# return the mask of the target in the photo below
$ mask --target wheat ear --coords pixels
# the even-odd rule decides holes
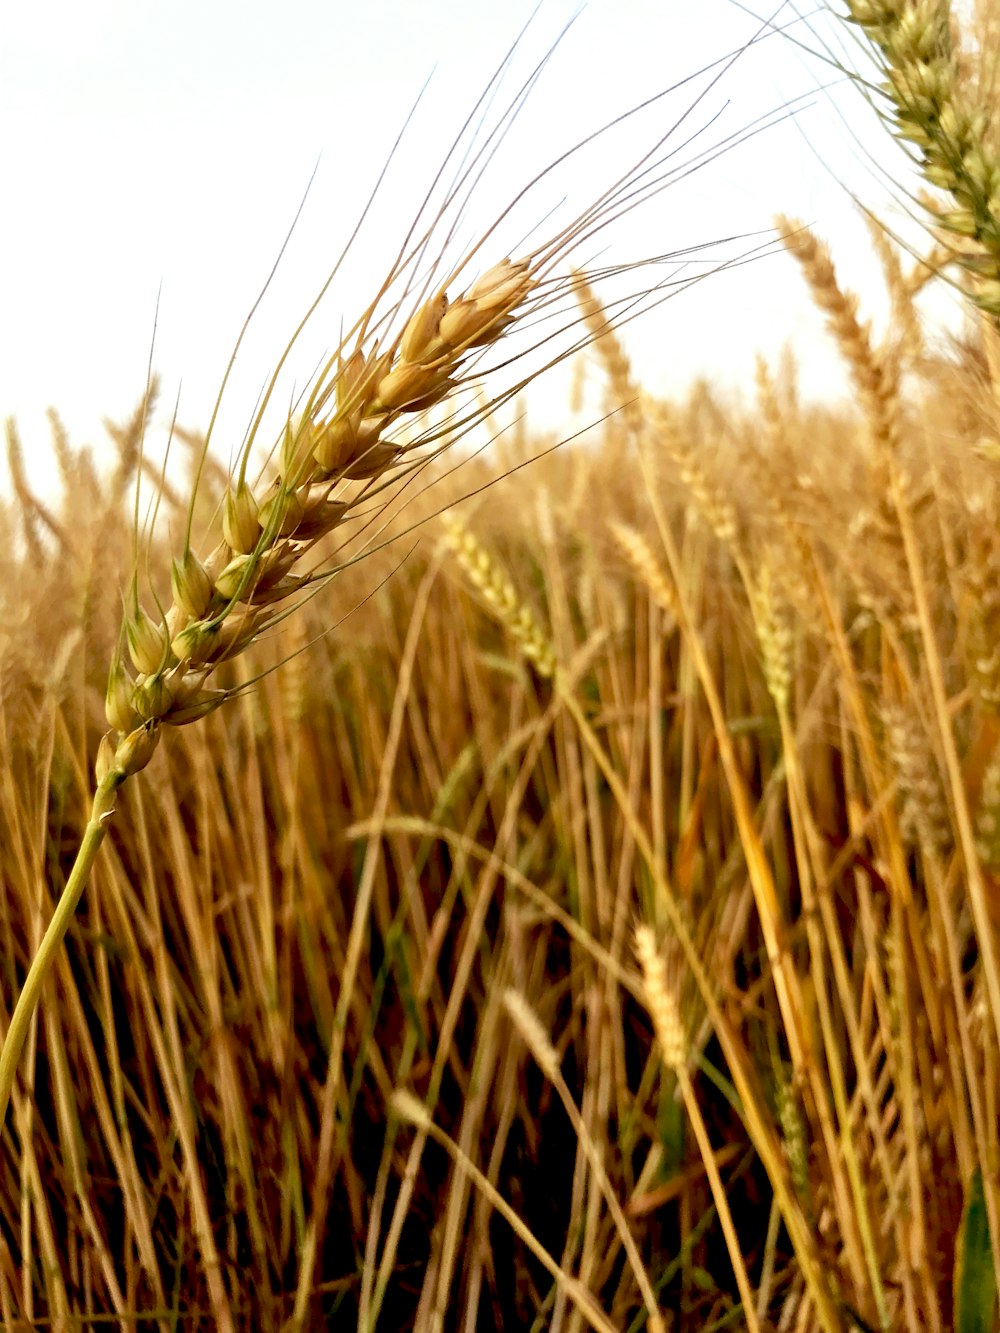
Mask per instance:
[[[554,677],[558,664],[553,646],[540,627],[530,607],[522,601],[515,587],[490,554],[454,513],[443,515],[444,542],[455,555],[470,581],[512,636],[523,654],[534,666],[539,675],[546,678]]]
[[[888,104],[895,135],[916,149],[924,179],[946,197],[921,197],[935,224],[959,239],[952,256],[972,275],[971,297],[992,318],[1000,317],[1000,223],[996,206],[1000,188],[1000,159],[995,152],[990,99],[966,77],[954,37],[952,8],[948,0],[848,0],[849,16],[870,42],[885,80],[880,90]]]

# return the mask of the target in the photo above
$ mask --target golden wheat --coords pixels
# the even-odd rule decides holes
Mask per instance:
[[[476,352],[432,349],[449,310],[475,299],[461,274],[420,286],[330,362],[325,401],[298,404],[264,481],[203,466],[190,540],[131,551],[149,585],[130,587],[123,629],[116,568],[131,543],[124,506],[148,402],[117,433],[120,467],[103,484],[53,422],[65,501],[39,503],[25,483],[0,518],[0,797],[4,975],[24,975],[88,808],[108,659],[117,639],[123,730],[103,746],[104,776],[141,762],[127,737],[162,736],[155,775],[115,795],[127,808],[67,937],[15,1083],[0,1172],[0,1318],[5,1328],[104,1321],[182,1327],[635,1328],[672,1316],[676,1327],[964,1329],[972,1293],[989,1328],[1000,1269],[996,931],[1000,918],[995,526],[997,412],[984,329],[944,354],[931,336],[918,351],[910,294],[939,261],[905,274],[881,232],[876,243],[893,300],[887,336],[877,343],[819,241],[805,238],[812,287],[848,358],[860,411],[802,402],[792,362],[759,370],[756,404],[743,407],[700,385],[684,401],[658,404],[638,384],[625,344],[582,279],[533,275],[513,319],[582,295],[609,405],[619,409],[587,449],[555,453],[498,487],[484,462],[467,463],[464,488],[480,492],[481,539],[455,518],[459,482],[445,477],[430,504],[447,506],[444,547],[474,596],[441,577],[442,549],[427,545],[397,569],[382,501],[476,409],[444,397],[426,426],[408,394],[474,385]],[[335,388],[359,348],[381,377],[359,417]],[[351,633],[334,635],[315,591],[336,567]],[[510,638],[511,654],[484,651],[483,607]],[[202,662],[174,651],[190,647],[216,620],[218,637]],[[208,714],[199,727],[174,726],[189,703]],[[367,562],[345,558],[355,532]],[[191,701],[166,695],[191,677]],[[441,290],[465,292],[442,311]]]

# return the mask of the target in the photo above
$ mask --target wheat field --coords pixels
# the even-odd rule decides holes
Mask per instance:
[[[185,430],[176,439],[189,468],[157,480],[141,447],[151,392],[113,433],[118,463],[103,474],[51,417],[59,493],[39,498],[24,479],[16,426],[7,429],[13,494],[0,510],[0,1022],[4,1031],[87,830],[109,772],[116,813],[28,1024],[0,1145],[0,1316],[3,1328],[553,1330],[925,1330],[985,1333],[996,1327],[1000,1242],[1000,572],[1000,352],[987,204],[1000,186],[985,122],[965,123],[990,171],[963,175],[971,154],[920,147],[929,184],[951,196],[930,211],[925,252],[913,255],[873,224],[892,319],[876,336],[868,306],[838,282],[835,237],[782,217],[775,230],[845,360],[854,400],[833,406],[802,401],[794,358],[758,367],[756,398],[741,404],[700,383],[674,402],[651,395],[631,372],[629,337],[585,273],[558,279],[578,329],[574,375],[607,409],[583,439],[553,449],[510,397],[472,411],[460,460],[438,449],[469,348],[499,340],[544,285],[537,266],[495,268],[451,303],[428,297],[380,362],[337,357],[256,498]],[[889,77],[898,133],[914,135],[913,64],[892,65],[926,6],[855,1],[850,9]],[[281,613],[260,617],[304,553],[335,548],[347,516],[368,532],[374,504],[379,537]],[[969,297],[966,336],[947,345],[924,327],[923,293],[947,280]],[[418,417],[427,454],[412,485],[385,501],[377,488],[412,446],[385,440]],[[160,518],[137,558],[134,487],[158,485]],[[225,530],[200,602],[201,563],[176,533]],[[929,144],[943,125],[940,101],[918,124]],[[936,31],[937,72],[952,58]],[[132,598],[140,572],[150,615]]]

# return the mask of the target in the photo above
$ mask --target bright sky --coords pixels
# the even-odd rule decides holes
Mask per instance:
[[[0,14],[0,163],[0,414],[16,416],[28,453],[48,456],[47,405],[57,406],[75,441],[99,442],[102,416],[126,416],[144,385],[159,292],[154,363],[163,380],[162,418],[180,394],[179,421],[205,427],[235,337],[276,257],[317,163],[316,176],[289,248],[247,341],[229,401],[229,442],[237,446],[264,378],[345,244],[410,109],[428,78],[430,83],[396,154],[378,202],[291,370],[298,385],[372,296],[419,197],[463,120],[534,7],[524,0],[498,5],[460,0],[286,0],[280,5],[259,0],[91,0],[5,6]],[[558,218],[569,219],[676,121],[700,90],[704,97],[675,133],[678,165],[797,98],[798,114],[680,180],[607,233],[602,261],[624,262],[767,227],[778,209],[800,215],[831,240],[847,281],[874,293],[878,275],[842,180],[877,204],[885,194],[850,129],[890,164],[897,160],[853,90],[816,91],[827,73],[786,38],[772,37],[744,55],[711,89],[705,76],[665,100],[541,189],[511,218],[505,241],[513,248],[565,196]],[[473,201],[461,236],[468,241],[502,209],[530,175],[604,121],[741,46],[759,27],[731,0],[592,0],[588,5],[544,0],[524,36],[496,106],[513,94],[568,21],[577,14]],[[727,387],[749,385],[756,351],[773,358],[791,340],[812,392],[836,392],[839,373],[793,263],[782,256],[710,278],[628,329],[625,338],[644,383],[654,391],[679,392],[698,374]],[[559,419],[560,401],[538,399],[540,425]],[[813,45],[828,15],[796,28]]]

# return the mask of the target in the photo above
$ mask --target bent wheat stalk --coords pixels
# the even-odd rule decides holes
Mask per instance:
[[[102,740],[96,763],[96,793],[78,857],[23,987],[0,1053],[0,1123],[5,1115],[17,1063],[43,983],[75,911],[113,814],[117,788],[151,761],[165,727],[196,722],[221,705],[232,691],[210,686],[214,672],[288,614],[288,601],[321,575],[294,572],[306,553],[347,519],[358,499],[343,496],[345,483],[366,481],[362,495],[406,455],[406,448],[389,437],[393,425],[454,393],[474,352],[497,341],[524,312],[539,284],[534,259],[500,261],[452,301],[443,289],[424,301],[409,319],[400,337],[386,350],[357,348],[347,357],[339,354],[328,383],[319,383],[298,423],[288,422],[281,446],[276,479],[259,494],[247,483],[244,466],[226,494],[221,519],[222,539],[204,562],[188,544],[171,565],[172,605],[152,615],[139,603],[135,579],[107,689],[106,714],[111,729]]]

